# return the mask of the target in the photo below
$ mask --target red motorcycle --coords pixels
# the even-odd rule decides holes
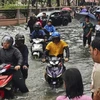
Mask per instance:
[[[4,64],[0,65],[0,100],[4,99],[5,98],[9,99],[14,97],[13,90],[13,86],[12,81],[13,73],[12,68],[14,70],[13,66],[10,65],[12,64]]]

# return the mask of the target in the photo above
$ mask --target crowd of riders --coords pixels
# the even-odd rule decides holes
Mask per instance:
[[[14,40],[12,36],[8,35],[4,35],[4,36],[1,41],[2,43],[2,48],[0,48],[0,64],[4,64],[4,63],[13,65],[14,67],[14,69],[12,81],[14,85],[14,91],[22,91],[20,92],[25,93],[29,92],[29,91],[25,83],[26,80],[28,76],[28,71],[29,67],[28,60],[28,55],[29,53],[28,48],[25,44],[25,36],[22,34],[16,34]],[[46,57],[49,56],[63,57],[63,53],[65,49],[66,54],[65,61],[68,61],[69,59],[69,48],[67,43],[62,40],[61,39],[60,33],[56,31],[55,27],[52,24],[52,20],[46,20],[46,17],[44,12],[42,17],[44,21],[43,23],[39,17],[38,20],[35,16],[31,16],[29,21],[28,22],[27,27],[31,28],[30,29],[30,41],[35,38],[40,38],[44,39],[44,42],[49,41],[49,43],[44,44],[44,52],[42,56],[42,61],[45,62]],[[51,40],[48,39],[51,38]],[[51,35],[50,33],[51,31]]]
[[[28,74],[29,65],[28,62],[28,52],[29,54],[28,48],[25,44],[25,38],[23,34],[16,34],[14,40],[12,36],[6,35],[1,39],[2,48],[0,48],[0,64],[6,63],[7,64],[11,63],[14,67],[15,72],[14,70],[12,81],[13,81],[15,90],[18,90],[22,92],[22,93],[26,93],[29,92],[29,91],[25,83],[26,78],[27,80]],[[30,31],[30,42],[32,42],[32,39],[37,38],[44,39],[44,41],[43,46],[44,44],[42,59],[43,62],[46,62],[46,58],[49,56],[50,57],[59,57],[64,58],[64,62],[68,62],[70,56],[69,47],[67,43],[63,40],[62,41],[61,36],[60,34],[52,24],[52,20],[51,19],[47,20],[46,15],[44,12],[41,20],[40,16],[39,18],[34,17],[36,16],[31,16],[29,21],[28,22],[27,27],[29,27]],[[60,96],[55,100],[92,100],[91,98],[83,94],[83,85],[81,75],[78,69],[72,68],[67,70],[66,70],[64,74],[64,82],[66,90],[66,96]],[[100,20],[98,20],[98,24],[95,29],[96,31],[96,39],[91,43],[93,44],[89,43],[91,42],[91,36],[89,39],[89,37],[91,33],[92,27],[91,23],[89,23],[89,19],[86,15],[86,23],[83,23],[84,36],[83,37],[83,43],[84,47],[86,44],[86,40],[88,40],[88,44],[90,48],[91,46],[91,53],[93,57],[93,53],[93,49],[98,48],[95,50],[100,50],[99,41],[100,39],[97,38],[99,36],[100,28]],[[65,52],[65,58],[64,55],[64,50]],[[94,54],[95,57],[97,55],[95,54]],[[98,63],[99,61],[95,62]],[[99,58],[99,57],[100,56],[96,57]],[[72,87],[70,86],[73,85]],[[94,90],[93,93],[94,95]],[[98,99],[93,99],[96,100]],[[65,67],[64,65],[63,67]],[[88,34],[85,34],[86,33]],[[74,86],[76,87],[73,87]],[[77,98],[78,97],[80,98]]]
[[[100,38],[99,40],[100,34],[100,21],[98,18],[98,23],[94,28],[93,26],[89,19],[89,16],[86,16],[85,18],[85,22],[84,22],[82,27],[83,29],[83,45],[85,48],[87,39],[88,41],[88,46],[90,49],[90,50],[92,57],[93,61],[95,62],[94,67],[92,74],[95,74],[96,76],[91,75],[92,81],[91,85],[92,95],[92,99],[90,96],[84,95],[84,89],[81,75],[78,69],[74,68],[70,68],[67,70],[65,70],[63,78],[65,86],[66,91],[66,95],[64,96],[59,96],[55,99],[58,100],[92,100],[93,97],[93,100],[98,100],[100,99],[100,94],[97,94],[97,92],[100,93],[100,89],[98,87],[100,86],[100,82],[98,78],[100,75],[98,72],[100,70],[99,67],[98,68],[100,62],[99,62],[100,42]],[[34,25],[33,33],[32,31],[31,34],[31,39],[36,38],[44,38],[44,40],[47,35],[47,41],[49,41],[45,46],[44,52],[42,57],[42,61],[45,62],[46,62],[46,58],[49,56],[50,57],[54,57],[52,56],[64,58],[64,61],[68,62],[70,54],[69,51],[69,47],[67,43],[63,40],[62,40],[59,31],[58,33],[56,29],[52,24],[52,20],[45,20],[43,23],[43,20],[39,18],[38,19]],[[93,41],[91,43],[91,38],[93,30],[94,31],[96,32],[95,37]],[[46,15],[47,14],[43,13],[43,18],[46,19]],[[65,52],[65,58],[64,55],[64,50]],[[95,98],[99,98],[99,99],[95,99]],[[95,52],[95,53],[92,52],[96,51]],[[47,79],[48,81],[48,76]],[[64,65],[63,67],[65,67]]]

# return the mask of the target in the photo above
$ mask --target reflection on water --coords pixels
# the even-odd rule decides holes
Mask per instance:
[[[65,63],[66,68],[75,67],[79,69],[82,75],[84,85],[85,89],[85,93],[88,94],[90,93],[90,82],[91,71],[93,66],[93,62],[90,55],[89,50],[88,48],[84,48],[82,45],[82,28],[80,26],[79,22],[78,22],[75,20],[73,20],[73,22],[67,26],[62,26],[58,27],[58,31],[61,33],[61,37],[69,44],[70,52],[70,59],[68,63]],[[30,91],[28,94],[28,95],[29,96],[20,94],[20,96],[16,97],[17,98],[13,100],[55,100],[55,99],[57,96],[65,93],[64,90],[63,85],[61,88],[54,90],[53,91],[45,81],[44,79],[44,75],[45,71],[46,63],[42,63],[39,59],[39,61],[35,61],[32,57],[30,52],[29,56],[29,66],[30,64],[29,71],[29,75],[27,80],[26,81],[28,87]],[[26,38],[26,43],[30,51],[30,48],[31,44],[29,42],[29,30],[25,30],[25,25],[19,25],[21,26],[7,27],[1,27],[0,30],[0,39],[1,41],[1,37],[5,34],[9,34],[13,36],[13,37],[18,33],[24,34]]]

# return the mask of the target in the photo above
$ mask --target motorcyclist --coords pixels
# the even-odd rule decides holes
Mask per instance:
[[[44,12],[42,16],[42,26],[44,27],[46,25],[47,19],[46,13]]]
[[[44,55],[42,61],[45,62],[46,61],[46,57],[49,56],[63,57],[63,53],[65,49],[66,54],[65,59],[66,63],[69,59],[69,48],[67,43],[60,39],[60,35],[59,32],[53,32],[52,35],[52,40],[46,47],[46,51],[45,49]]]
[[[45,36],[45,33],[42,29],[41,25],[37,22],[34,26],[34,31],[32,32],[31,39],[36,38],[43,38],[44,40]]]
[[[50,19],[46,22],[48,23],[44,26],[44,30],[46,34],[47,38],[47,39],[51,41],[51,34],[57,30],[55,28],[52,24],[52,20]]]
[[[50,19],[46,22],[48,23],[44,26],[44,30],[45,28],[49,33],[57,31],[56,30],[55,28],[52,24],[52,20]]]
[[[44,50],[46,45],[45,38],[45,33],[40,24],[37,22],[34,27],[35,30],[32,32],[31,41],[32,43],[32,39],[41,38],[39,39],[44,39],[44,42],[42,42],[43,46],[43,50]]]
[[[23,62],[21,67],[22,75],[23,73],[23,78],[26,79],[28,75],[28,66],[29,68],[28,59],[28,52],[29,54],[28,48],[25,44],[25,39],[24,35],[20,34],[16,34],[15,38],[15,42],[14,46],[21,52],[23,58]]]
[[[24,93],[28,92],[28,88],[26,87],[25,82],[23,78],[22,74],[20,70],[21,66],[23,61],[22,56],[19,50],[13,46],[13,38],[11,36],[7,35],[6,35],[2,38],[1,42],[2,46],[2,48],[0,48],[0,64],[1,64],[5,63],[10,64],[16,67],[14,67],[15,71],[13,73],[13,79],[12,80],[15,86],[17,86],[22,93]]]

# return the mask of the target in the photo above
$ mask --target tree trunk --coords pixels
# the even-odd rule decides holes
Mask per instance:
[[[2,0],[2,6],[4,6],[4,0]]]
[[[70,5],[70,0],[67,0],[67,3],[69,7]]]
[[[100,0],[97,1],[99,2],[98,5],[100,5]]]

